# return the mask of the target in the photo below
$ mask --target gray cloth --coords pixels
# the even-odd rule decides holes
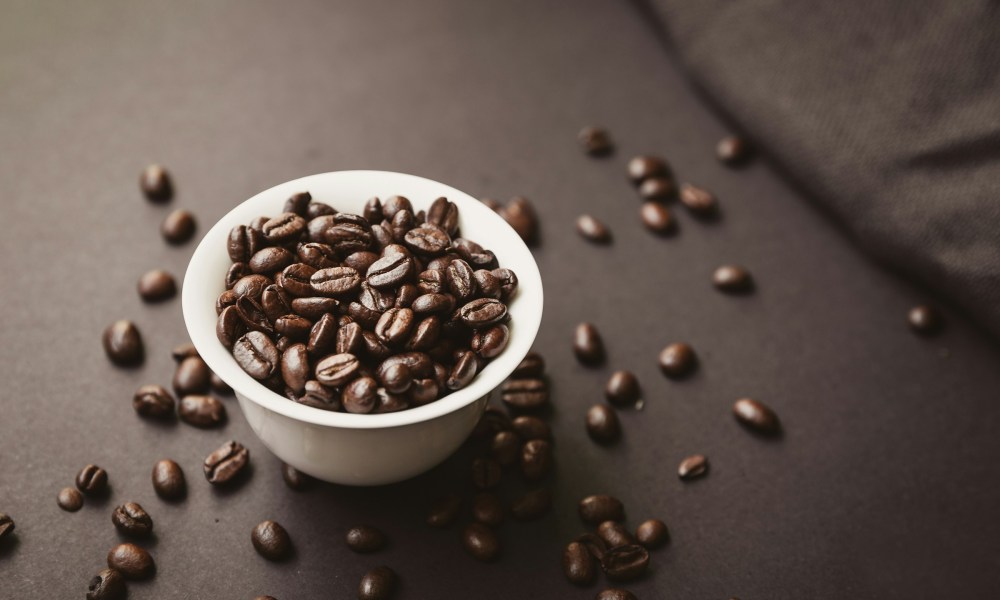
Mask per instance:
[[[996,335],[1000,335],[1000,30],[1000,3],[981,0],[839,0],[830,3],[793,0],[650,0],[699,86],[782,168],[847,228],[864,250],[883,263],[926,284],[967,311]]]

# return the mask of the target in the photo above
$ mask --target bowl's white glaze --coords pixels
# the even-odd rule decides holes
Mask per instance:
[[[513,370],[532,346],[541,320],[543,303],[542,283],[536,263],[525,244],[501,217],[472,197],[452,187],[418,176],[382,171],[342,171],[309,176],[275,186],[238,205],[208,231],[193,254],[184,279],[182,295],[183,314],[191,340],[208,366],[233,388],[248,423],[264,444],[285,462],[306,473],[330,482],[357,485],[385,484],[412,477],[438,464],[462,444],[483,412],[487,397]],[[308,190],[315,201],[325,202],[340,211],[361,213],[367,198],[400,195],[410,198],[415,210],[427,209],[435,198],[444,196],[459,206],[461,234],[495,252],[500,264],[515,271],[519,280],[518,292],[509,305],[511,338],[505,351],[478,374],[469,386],[428,405],[396,413],[365,415],[331,412],[300,405],[274,393],[246,374],[215,336],[215,300],[224,290],[224,278],[230,264],[226,246],[229,231],[235,226],[248,223],[258,216],[277,216],[289,195]]]

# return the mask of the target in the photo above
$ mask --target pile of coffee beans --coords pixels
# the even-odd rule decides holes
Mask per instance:
[[[509,339],[507,304],[517,291],[517,277],[511,270],[499,267],[494,253],[460,236],[458,207],[445,198],[437,198],[426,211],[415,212],[407,197],[371,198],[361,215],[340,212],[302,192],[289,198],[281,215],[234,227],[229,236],[227,250],[233,262],[217,304],[217,335],[245,371],[266,386],[296,402],[324,410],[358,413],[387,413],[424,405],[468,385],[479,371],[504,350]]]

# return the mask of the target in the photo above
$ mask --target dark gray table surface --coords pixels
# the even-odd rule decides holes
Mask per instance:
[[[918,339],[903,324],[907,308],[929,296],[869,262],[835,226],[761,161],[736,172],[714,162],[713,147],[728,128],[695,93],[633,5],[615,2],[279,2],[61,3],[3,1],[0,22],[0,252],[4,258],[0,358],[0,510],[15,517],[18,532],[0,550],[0,598],[78,598],[118,538],[108,518],[113,505],[131,499],[144,504],[156,520],[156,579],[130,586],[130,598],[350,598],[368,567],[389,563],[403,578],[399,598],[591,598],[598,588],[578,589],[565,582],[559,566],[562,545],[583,529],[574,507],[583,494],[608,491],[625,500],[630,525],[654,515],[669,523],[673,541],[654,555],[651,575],[629,586],[640,598],[988,598],[1000,583],[999,354],[994,341],[956,313],[940,338]],[[503,525],[504,556],[494,565],[475,562],[457,544],[458,530],[430,531],[421,520],[427,501],[448,490],[467,490],[465,456],[412,481],[375,490],[329,486],[297,494],[281,484],[278,461],[257,442],[231,399],[229,423],[219,431],[155,426],[136,417],[129,403],[134,388],[146,382],[169,383],[172,346],[186,340],[178,301],[145,306],[133,291],[138,275],[157,266],[181,275],[195,243],[169,248],[157,233],[169,208],[190,207],[204,230],[236,203],[276,183],[314,172],[376,167],[425,175],[480,196],[532,198],[542,218],[543,240],[536,253],[547,288],[546,314],[536,346],[549,361],[556,410],[555,511],[541,522]],[[667,156],[681,179],[713,188],[724,206],[722,221],[701,225],[680,210],[677,236],[657,239],[638,225],[638,201],[622,175],[626,157],[642,151]],[[633,368],[644,386],[645,409],[621,412],[625,440],[611,448],[597,447],[585,435],[581,418],[613,368]],[[199,474],[202,457],[230,437],[246,442],[253,454],[253,476],[233,494],[212,490]],[[137,371],[112,368],[100,350],[100,331],[119,317],[136,320],[145,335],[149,359]],[[71,515],[56,508],[55,495],[89,461],[108,468],[114,490],[110,498]],[[787,428],[781,441],[763,441],[738,428],[728,409],[741,396],[757,397],[777,409]],[[286,524],[298,551],[290,562],[272,565],[254,554],[249,529],[267,517]],[[189,474],[190,497],[176,506],[158,501],[149,484],[149,468],[162,456],[177,459]],[[656,352],[675,339],[691,341],[702,357],[702,369],[688,381],[670,382],[657,372]],[[608,344],[609,362],[599,370],[578,367],[569,346],[573,326],[584,319],[598,324]],[[153,160],[171,168],[179,191],[169,207],[150,205],[137,193],[137,173]],[[714,292],[708,280],[715,265],[745,263],[758,280],[757,294],[737,299]],[[354,555],[342,543],[344,529],[361,522],[376,524],[391,536],[391,548],[373,556]],[[620,152],[597,162],[580,154],[574,138],[581,125],[609,126]],[[607,221],[616,236],[610,248],[587,245],[574,234],[573,220],[585,211]],[[708,454],[713,468],[704,480],[681,483],[675,465],[692,452]]]

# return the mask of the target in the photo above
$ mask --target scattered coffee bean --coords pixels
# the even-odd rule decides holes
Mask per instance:
[[[9,515],[5,513],[0,513],[0,541],[11,535],[15,529],[15,523]]]
[[[394,595],[397,584],[397,575],[392,569],[386,566],[379,566],[365,574],[362,578],[359,585],[358,596],[359,600],[386,600],[390,598]]]
[[[302,491],[307,489],[316,481],[312,477],[296,469],[290,465],[282,463],[282,477],[286,485],[291,489],[298,491]]]
[[[753,280],[749,272],[745,268],[735,265],[727,265],[717,268],[713,274],[713,283],[717,289],[724,292],[731,293],[743,293],[751,291],[754,286]]]
[[[236,441],[228,441],[205,458],[203,466],[206,479],[213,485],[225,485],[235,481],[248,465],[250,457],[247,449]]]
[[[692,372],[697,365],[697,358],[693,349],[689,344],[683,343],[672,343],[664,348],[659,355],[659,365],[662,372],[669,377],[674,378],[680,378]]]
[[[152,473],[151,478],[153,487],[157,495],[161,498],[170,501],[182,499],[186,494],[186,480],[183,472],[181,468],[175,461],[168,459],[162,459],[155,464]]]
[[[456,495],[450,495],[437,500],[431,505],[425,520],[428,525],[438,528],[442,528],[450,526],[457,518],[460,512],[462,501],[460,497]]]
[[[499,484],[502,474],[501,465],[496,461],[492,459],[482,458],[476,458],[472,464],[472,480],[474,485],[479,489],[484,490],[494,488]]]
[[[213,372],[210,378],[210,385],[213,391],[221,395],[233,395],[233,390],[223,379]]]
[[[104,331],[102,340],[105,353],[112,362],[121,366],[132,366],[142,362],[144,355],[144,348],[142,338],[138,328],[129,320],[119,320],[109,326]]]
[[[190,425],[201,428],[208,428],[215,427],[225,422],[226,418],[226,409],[224,404],[214,396],[204,395],[189,395],[182,398],[178,407],[178,413],[181,420]]]
[[[636,596],[630,592],[626,590],[618,588],[608,588],[598,593],[595,597],[595,600],[638,600]]]
[[[510,225],[526,244],[531,245],[537,241],[538,220],[534,209],[529,200],[523,197],[516,196],[496,212]]]
[[[767,406],[760,402],[749,398],[744,398],[736,401],[733,406],[733,414],[740,423],[749,429],[761,434],[771,436],[779,434],[781,430],[781,424],[775,412]]]
[[[592,495],[581,500],[579,504],[579,513],[581,518],[584,522],[596,525],[605,521],[620,521],[624,520],[624,506],[618,499],[608,495]]]
[[[169,243],[177,245],[188,241],[194,234],[196,227],[195,219],[192,213],[186,210],[179,209],[170,213],[163,222],[161,228],[161,232],[163,236]]]
[[[574,541],[578,542],[584,545],[592,556],[599,561],[602,558],[608,549],[606,542],[600,537],[594,533],[587,532],[578,536]]]
[[[491,443],[490,452],[492,458],[502,466],[508,466],[515,463],[519,458],[521,442],[517,434],[512,431],[500,431],[495,434]]]
[[[716,147],[716,155],[719,160],[726,165],[735,166],[743,163],[749,158],[751,151],[749,142],[743,137],[734,135],[726,137],[720,140]]]
[[[521,470],[524,477],[530,481],[537,481],[543,478],[550,470],[552,461],[552,454],[551,445],[549,441],[542,439],[535,439],[527,442],[522,446],[521,453]]]
[[[173,188],[170,176],[165,168],[157,164],[153,164],[146,167],[142,172],[140,176],[140,188],[146,198],[154,202],[165,202],[170,200],[173,195]]]
[[[669,209],[659,202],[649,201],[643,203],[640,210],[640,216],[643,223],[650,231],[659,234],[670,233],[675,227],[675,223],[672,215]]]
[[[108,476],[106,471],[102,467],[91,464],[84,467],[76,476],[76,487],[85,494],[91,496],[95,496],[100,495],[106,492],[108,488]]]
[[[501,386],[501,399],[512,411],[535,411],[546,407],[549,402],[548,386],[545,380],[540,378],[510,379]]]
[[[150,578],[155,573],[155,564],[151,555],[144,549],[132,543],[123,543],[113,548],[107,555],[107,561],[108,567],[117,571],[127,580],[141,580]]]
[[[584,127],[578,134],[578,140],[585,153],[592,156],[607,156],[613,152],[614,147],[609,134],[605,129],[598,127]]]
[[[275,521],[266,520],[257,525],[252,531],[251,538],[254,547],[261,556],[272,561],[281,561],[290,555],[292,548],[291,540],[286,530]]]
[[[644,574],[648,567],[650,558],[648,552],[644,547],[637,545],[623,545],[608,550],[601,559],[601,566],[608,578],[614,581],[630,581],[636,579]]]
[[[124,534],[136,537],[146,537],[152,532],[153,526],[153,522],[151,516],[137,503],[129,502],[115,508],[111,517],[112,522],[118,531]]]
[[[576,328],[574,332],[573,349],[578,360],[585,365],[596,365],[602,363],[605,357],[605,353],[603,341],[597,329],[593,324],[587,323],[581,323]]]
[[[471,523],[464,528],[462,535],[462,540],[463,546],[468,553],[478,560],[486,562],[494,560],[500,555],[500,545],[499,540],[493,530],[486,526],[480,523]]]
[[[126,587],[125,578],[116,569],[103,569],[91,579],[88,585],[86,597],[87,600],[123,600],[126,596]]]
[[[178,396],[184,396],[190,394],[204,394],[210,389],[212,372],[200,356],[193,356],[184,359],[177,366],[173,379],[173,387]]]
[[[657,177],[670,177],[670,167],[663,159],[653,156],[636,156],[629,161],[627,165],[627,173],[629,178],[635,185],[639,185],[644,181],[650,178]]]
[[[589,241],[600,244],[608,244],[611,240],[611,233],[605,224],[588,214],[579,216],[576,222],[576,228],[578,233],[583,237]]]
[[[161,386],[153,384],[140,387],[133,396],[132,405],[137,414],[144,417],[159,419],[168,419],[173,417],[175,408],[175,400],[168,390]]]
[[[639,187],[639,194],[643,199],[651,201],[663,201],[672,197],[675,193],[675,186],[673,180],[668,177],[651,177],[643,180]]]
[[[594,441],[604,444],[611,443],[618,440],[621,435],[621,426],[616,412],[612,407],[602,404],[596,404],[589,409],[586,415],[586,428],[589,435]]]
[[[523,521],[533,520],[539,518],[548,512],[551,506],[552,500],[551,492],[546,487],[533,490],[527,491],[512,502],[511,507],[511,513],[515,519]]]
[[[523,415],[515,418],[511,423],[512,428],[520,439],[526,441],[537,439],[543,439],[547,440],[551,438],[551,430],[547,423],[537,417],[528,415]]]
[[[163,270],[156,269],[147,272],[140,277],[137,286],[137,290],[141,298],[147,302],[157,302],[171,298],[176,294],[176,283],[172,275]]]
[[[82,508],[84,501],[83,495],[77,489],[70,487],[66,487],[61,490],[57,497],[57,503],[60,508],[68,512],[75,512]]]
[[[708,470],[708,463],[707,458],[703,455],[698,454],[689,456],[682,460],[678,468],[678,474],[681,479],[686,480],[695,479],[704,476]]]
[[[943,327],[944,319],[940,311],[934,307],[929,305],[918,305],[910,310],[907,317],[910,328],[915,332],[922,335],[932,335],[940,332]]]
[[[199,356],[198,351],[192,343],[188,342],[177,346],[171,351],[172,358],[178,363],[191,356]]]
[[[693,185],[685,183],[680,187],[679,196],[681,203],[694,215],[698,217],[707,217],[715,215],[718,209],[718,203],[714,195],[706,190]]]
[[[496,494],[488,492],[483,492],[478,494],[474,497],[472,510],[474,519],[478,522],[494,527],[498,526],[503,522],[505,510],[502,501]]]
[[[374,527],[367,525],[362,525],[348,529],[345,539],[348,546],[351,550],[361,553],[368,553],[375,552],[382,549],[386,543],[386,536],[381,531]]]
[[[615,548],[622,545],[635,544],[635,540],[631,533],[620,523],[613,521],[604,521],[598,525],[597,534],[606,544],[608,548]]]
[[[628,406],[633,405],[640,399],[640,386],[637,378],[632,372],[625,370],[620,370],[613,373],[606,384],[605,391],[605,395],[609,402],[619,406]]]
[[[668,529],[664,522],[658,519],[648,519],[640,524],[637,528],[635,536],[638,543],[648,549],[653,549],[662,545],[668,540],[669,536]]]
[[[594,558],[585,545],[579,542],[571,542],[565,548],[562,561],[564,573],[569,581],[577,585],[589,585],[596,579],[597,571]]]

